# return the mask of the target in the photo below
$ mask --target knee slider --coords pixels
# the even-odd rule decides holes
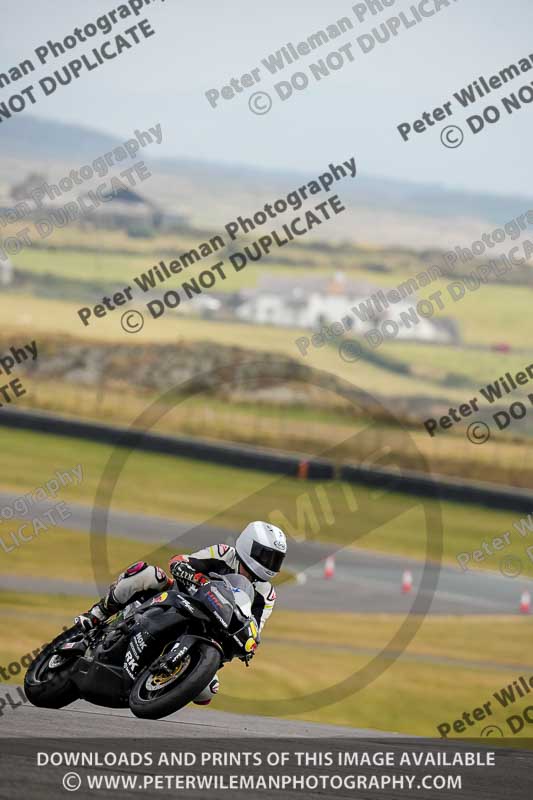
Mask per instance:
[[[123,574],[123,577],[130,577],[139,573],[148,567],[148,562],[140,561],[133,564],[129,567],[126,570]]]

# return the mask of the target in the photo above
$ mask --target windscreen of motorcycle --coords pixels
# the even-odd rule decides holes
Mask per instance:
[[[218,580],[213,580],[205,586],[200,587],[196,599],[201,601],[224,628],[228,627],[233,615],[236,603],[233,592],[233,587],[222,577]]]
[[[234,595],[235,601],[243,615],[247,617],[252,617],[252,605],[254,598],[254,590],[250,581],[242,575],[238,574],[233,574],[231,575],[225,576],[227,581],[231,584]]]

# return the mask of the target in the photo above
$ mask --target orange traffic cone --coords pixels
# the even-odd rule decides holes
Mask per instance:
[[[325,561],[324,574],[324,579],[331,579],[334,577],[335,569],[335,561],[333,556],[329,556]]]
[[[531,596],[528,591],[524,591],[521,596],[520,605],[520,612],[526,614],[530,614],[531,604]]]
[[[402,593],[410,593],[412,589],[413,583],[413,579],[411,571],[406,570],[403,574],[402,578],[402,582],[401,589]]]

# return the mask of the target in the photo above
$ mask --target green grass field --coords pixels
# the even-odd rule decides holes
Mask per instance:
[[[438,312],[439,315],[450,317],[458,322],[463,342],[489,345],[504,342],[516,348],[528,348],[529,344],[524,332],[523,320],[528,318],[529,300],[529,291],[526,287],[503,284],[492,284],[483,285],[475,292],[467,292],[461,300],[453,302],[444,288],[453,280],[437,281],[419,292],[421,297],[427,298],[434,292],[440,290],[444,293],[442,299],[446,309]],[[440,352],[440,348],[436,348],[434,352]]]
[[[179,395],[168,401],[165,412],[154,426],[154,430],[175,435],[188,435],[266,447],[271,449],[318,455],[330,453],[340,461],[355,462],[368,459],[369,453],[389,453],[389,463],[405,468],[529,488],[533,483],[533,466],[528,458],[529,446],[524,424],[495,435],[482,447],[474,447],[465,436],[466,422],[431,439],[414,415],[408,399],[396,403],[397,422],[381,417],[379,406],[374,406],[373,419],[358,404],[347,404],[335,392],[310,390],[304,402],[290,393],[301,390],[300,385],[290,387],[284,398],[274,395],[248,401],[234,396],[231,402],[208,393],[201,392],[190,397]],[[160,397],[160,393],[149,389],[135,390],[133,385],[108,381],[90,386],[73,382],[37,379],[32,376],[26,386],[27,394],[19,400],[19,406],[117,424],[123,427],[133,424],[146,409]],[[463,389],[460,403],[478,390]],[[204,352],[205,344],[191,345]],[[123,352],[121,357],[123,365],[128,355]]]
[[[174,255],[188,250],[213,235],[214,231],[185,230],[179,233],[160,233],[148,238],[130,237],[125,230],[94,228],[87,222],[82,228],[73,225],[55,229],[51,238],[40,240],[39,235],[29,237],[39,245],[34,250],[53,251],[66,250],[101,254],[142,255],[152,260],[154,252],[164,255]],[[403,248],[382,248],[346,242],[335,245],[319,243],[310,245],[296,240],[283,253],[283,263],[299,269],[321,268],[350,271],[365,271],[371,274],[376,274],[373,264],[379,263],[379,274],[385,282],[394,280],[395,272],[416,274],[427,267],[428,261],[424,254]],[[5,236],[16,235],[19,225],[15,223],[5,227]],[[276,262],[273,258],[268,265]],[[246,241],[244,236],[240,241]]]
[[[507,371],[515,372],[528,364],[523,322],[529,315],[528,289],[503,283],[483,286],[476,292],[468,292],[460,302],[453,302],[445,289],[451,278],[437,281],[418,291],[418,299],[426,298],[439,289],[446,307],[441,313],[458,321],[464,343],[475,348],[416,344],[398,341],[386,342],[374,352],[408,366],[410,374],[402,374],[364,359],[350,364],[340,358],[335,346],[309,349],[303,357],[295,342],[308,331],[217,322],[168,315],[156,321],[147,317],[143,331],[135,337],[135,343],[214,341],[228,347],[245,345],[259,352],[279,352],[309,366],[332,373],[353,385],[385,397],[399,397],[403,417],[412,399],[424,398],[458,405],[478,393],[480,387]],[[113,282],[126,283],[160,257],[169,257],[197,245],[199,232],[158,236],[152,239],[130,239],[123,231],[95,231],[71,227],[55,231],[52,243],[38,249],[24,250],[14,258],[15,265],[26,274],[51,275],[71,281],[101,281],[107,286]],[[284,262],[271,261],[249,266],[216,288],[226,291],[254,285],[265,272],[297,278],[343,271],[351,278],[390,288],[427,269],[430,255],[402,249],[386,249],[343,246],[334,248],[308,247],[296,243],[284,253]],[[461,432],[429,441],[424,431],[413,430],[418,446],[425,452],[433,471],[531,486],[531,476],[523,472],[523,455],[516,441],[529,433],[526,424],[493,438],[491,445],[474,453]],[[82,326],[76,312],[85,301],[90,306],[100,298],[85,290],[77,303],[13,293],[0,295],[0,312],[6,321],[6,335],[20,337],[30,326],[35,337],[53,332],[109,342],[133,340],[120,327],[120,312],[111,313],[88,328]],[[39,399],[27,403],[69,412],[60,399],[67,390],[51,403],[44,389]],[[515,349],[507,354],[492,352],[489,347],[505,342]],[[276,447],[259,433],[257,443]],[[124,396],[124,406],[133,406],[136,399]],[[517,390],[516,398],[523,396],[529,387]],[[236,430],[247,431],[255,426],[235,426]],[[415,403],[412,418],[419,422]],[[265,415],[263,410],[255,415],[260,421]],[[305,436],[294,447],[305,446]]]
[[[470,711],[491,699],[494,707],[489,723],[505,725],[505,718],[527,704],[527,698],[508,709],[500,708],[491,696],[520,675],[519,665],[530,664],[529,620],[515,617],[427,617],[416,638],[398,661],[384,655],[378,666],[387,668],[364,688],[353,687],[341,701],[329,702],[335,695],[335,687],[368,664],[370,656],[361,654],[357,647],[380,651],[391,638],[399,623],[395,616],[338,614],[308,614],[278,609],[269,621],[257,656],[248,670],[238,661],[226,666],[221,673],[222,690],[213,705],[214,709],[253,714],[273,713],[297,719],[437,737],[437,726],[461,717],[464,710]],[[59,633],[63,625],[70,625],[73,617],[89,605],[86,597],[0,592],[0,665],[6,667],[41,646]],[[320,690],[327,693],[317,709],[301,711],[306,698]],[[485,722],[467,730],[470,736],[479,736]],[[21,678],[8,673],[9,683],[19,683]],[[498,629],[498,637],[493,636],[495,625]]]
[[[417,375],[433,381],[435,385],[435,393],[440,390],[440,394],[451,392],[451,396],[461,396],[466,402],[472,395],[480,397],[479,388],[493,382],[507,371],[514,374],[533,362],[532,355],[528,355],[526,342],[522,341],[520,350],[504,353],[480,349],[460,349],[449,346],[439,346],[437,360],[435,348],[429,345],[403,342],[384,344],[378,352],[409,365],[412,371]],[[518,388],[511,399],[526,395],[533,388],[527,385]],[[454,386],[452,376],[462,383],[460,387]]]
[[[128,284],[134,276],[150,267],[161,258],[176,256],[198,245],[200,239],[191,234],[164,236],[146,240],[130,239],[121,231],[90,231],[71,227],[54,231],[53,246],[23,250],[13,258],[14,265],[28,275],[52,275],[72,281]],[[283,254],[283,260],[269,259],[258,265],[251,264],[238,273],[230,272],[228,279],[217,284],[217,291],[227,292],[256,285],[262,275],[269,272],[275,275],[305,279],[309,274],[327,276],[343,270],[351,279],[380,287],[394,287],[429,268],[426,256],[415,251],[370,249],[358,246],[330,250],[300,246],[294,242]],[[505,283],[482,285],[477,291],[469,292],[457,303],[450,297],[445,287],[457,277],[452,275],[417,291],[418,301],[440,290],[445,308],[436,314],[457,320],[464,342],[489,345],[502,341],[519,348],[528,346],[524,338],[522,322],[528,316],[529,302],[527,289],[522,286]],[[375,264],[380,265],[380,270],[373,269]],[[437,256],[434,261],[441,263]]]
[[[488,347],[505,341],[518,351],[504,354],[487,350],[398,341],[386,342],[371,352],[397,360],[411,366],[412,375],[401,375],[368,362],[363,359],[351,364],[340,358],[335,344],[319,348],[309,347],[303,356],[295,342],[303,336],[311,337],[308,331],[236,323],[209,321],[168,314],[156,321],[146,315],[145,325],[135,342],[215,341],[223,345],[248,347],[256,350],[282,353],[313,367],[331,372],[354,384],[382,393],[407,396],[445,397],[452,401],[461,402],[486,383],[494,380],[506,371],[517,371],[530,363],[522,323],[528,312],[528,293],[522,288],[484,287],[483,303],[474,303],[475,295],[456,304],[452,310],[464,314],[464,341]],[[53,332],[102,341],[131,341],[120,326],[120,311],[114,312],[86,327],[81,324],[77,311],[84,303],[81,297],[79,303],[40,298],[31,295],[3,293],[0,299],[0,312],[6,321],[6,331],[19,336],[30,323],[34,336],[49,334]],[[491,314],[491,326],[486,325],[487,308]],[[90,306],[100,298],[94,297],[84,301]],[[137,302],[132,306],[143,311],[143,303]],[[67,258],[68,254],[58,253],[57,258]],[[85,253],[84,258],[93,258]]]
[[[65,279],[79,281],[81,286],[86,282],[104,287],[125,286],[132,282],[134,277],[146,271],[163,257],[159,250],[156,257],[153,253],[139,254],[127,254],[80,250],[41,250],[23,250],[16,258],[16,266],[26,274],[39,276],[52,275]],[[262,268],[252,265],[240,274],[228,269],[227,278],[217,286],[217,291],[228,292],[256,285]],[[273,264],[272,267],[278,275],[293,276],[293,272],[289,267]],[[328,274],[327,269],[316,269],[316,273],[324,276]],[[192,242],[181,246],[184,251],[193,246]],[[85,291],[80,287],[80,299]],[[194,276],[194,270],[189,270],[190,274]],[[207,267],[212,262],[206,262]]]
[[[125,285],[160,259],[181,254],[201,241],[191,233],[137,240],[121,232],[69,227],[56,231],[41,249],[24,250],[12,260],[43,294],[48,275],[69,282],[69,295],[80,302],[5,291],[0,294],[3,346],[53,334],[75,337],[83,345],[100,341],[129,344],[211,342],[288,355],[312,367],[332,373],[369,392],[401,400],[440,399],[457,404],[475,395],[481,386],[528,363],[526,331],[530,302],[528,286],[488,285],[454,303],[445,291],[450,280],[436,281],[416,294],[418,301],[441,289],[446,307],[440,314],[458,321],[463,342],[472,348],[388,342],[375,352],[410,366],[408,376],[364,360],[351,365],[340,358],[333,346],[312,349],[303,357],[294,342],[308,331],[217,322],[168,315],[156,321],[147,318],[143,332],[132,338],[121,329],[119,310],[85,329],[76,314],[81,305],[94,305],[100,298],[89,286]],[[367,665],[371,656],[389,642],[404,618],[399,615],[300,613],[276,609],[251,670],[236,662],[224,668],[215,709],[276,716],[429,736],[437,735],[437,726],[483,704],[507,683],[531,674],[531,619],[520,616],[427,616],[402,658],[382,654],[366,687],[353,686],[341,700],[333,688]],[[418,498],[332,482],[318,484],[180,458],[135,452],[127,460],[113,493],[111,508],[237,530],[254,517],[281,524],[292,538],[331,542],[424,560],[428,541],[436,545],[442,519],[444,563],[457,566],[457,553],[472,551],[510,530],[513,540],[503,553],[521,558],[525,575],[533,576],[533,561],[524,554],[531,537],[521,538],[513,526],[519,515],[452,503],[421,502]],[[195,398],[161,423],[161,430],[318,452],[350,437],[365,420],[308,404],[281,410],[272,405]],[[58,500],[92,505],[112,448],[101,444],[1,428],[3,468],[0,488],[22,494],[41,486],[57,472],[82,464],[82,484],[61,489]],[[251,265],[216,287],[224,292],[254,286],[265,273],[297,279],[343,271],[349,278],[384,287],[395,286],[429,267],[423,254],[399,249],[305,247],[296,242],[278,258]],[[501,435],[482,448],[471,447],[462,434],[429,439],[418,420],[410,435],[434,471],[532,485],[533,475],[527,444]],[[90,597],[0,591],[0,666],[16,661],[50,639],[91,603]],[[0,572],[36,583],[45,571],[47,578],[94,583],[90,534],[76,530],[53,528],[9,553],[0,547]],[[152,398],[127,386],[107,391],[28,377],[27,405],[128,425]],[[175,549],[124,538],[110,537],[100,579],[108,581],[127,564],[144,556],[163,565]],[[375,433],[375,447],[401,452],[403,440],[398,430],[384,425]],[[488,722],[505,727],[505,718],[529,703],[527,697],[511,709],[497,708]],[[0,519],[0,536],[5,543],[19,522]],[[471,567],[498,570],[500,551]],[[303,698],[319,691],[327,693],[317,708]],[[513,347],[507,355],[489,350],[499,342]],[[485,722],[462,734],[479,735]],[[338,458],[360,455],[337,448]]]
[[[95,572],[91,556],[90,535],[87,533],[50,526],[46,532],[41,532],[32,540],[0,556],[0,571],[37,581],[42,571],[42,565],[46,564],[46,579],[55,579],[94,584]],[[160,556],[159,560],[164,567],[175,553],[175,549],[162,546],[146,545],[140,542],[112,536],[108,538],[107,551],[111,573],[115,576],[128,565],[138,560],[144,549],[148,552],[158,549]],[[17,529],[23,521],[12,520],[7,527],[4,523],[3,528]],[[4,534],[6,543],[12,544],[12,540]],[[26,528],[26,536],[31,535],[31,528]]]
[[[307,539],[333,542],[424,559],[428,540],[435,542],[441,513],[443,529],[443,557],[445,562],[457,564],[456,553],[478,549],[483,541],[513,530],[512,524],[518,517],[509,512],[499,512],[474,506],[428,501],[423,506],[419,498],[331,482],[320,484],[275,476],[256,471],[217,466],[197,461],[138,452],[131,455],[116,485],[111,507],[144,514],[150,514],[198,523],[202,522],[234,531],[243,527],[252,516],[280,524],[297,540]],[[59,496],[61,500],[93,505],[101,474],[112,452],[110,447],[69,438],[6,430],[2,432],[4,458],[10,469],[4,473],[1,486],[22,493],[32,490],[49,480],[56,470],[65,470],[78,464],[84,469],[81,485],[64,487]],[[515,533],[506,554],[524,555],[524,548],[528,541]],[[0,572],[11,572],[11,554],[0,555]],[[478,564],[476,568],[498,568],[499,555]],[[321,511],[325,496],[333,511],[333,518]],[[21,558],[29,558],[34,546],[21,549]],[[9,522],[2,521],[0,535],[10,533]],[[528,565],[527,561],[525,574],[533,574]]]
[[[194,342],[215,341],[221,345],[246,347],[261,352],[277,352],[291,357],[310,367],[332,373],[357,387],[388,396],[441,398],[458,403],[465,401],[483,384],[494,380],[506,370],[521,369],[531,361],[522,353],[503,354],[450,347],[395,342],[381,345],[375,352],[414,365],[415,375],[401,375],[362,359],[354,363],[349,363],[340,358],[335,347],[308,348],[303,356],[295,342],[303,336],[309,337],[309,332],[300,330],[211,321],[167,315],[153,321],[146,312],[145,327],[135,338],[135,343]],[[76,312],[85,304],[44,299],[22,294],[5,293],[0,296],[0,313],[6,320],[5,336],[23,337],[30,324],[34,339],[55,332],[94,341],[119,341],[131,343],[131,337],[121,329],[119,311],[112,312],[87,327],[83,326]],[[523,326],[517,316],[514,333],[512,328],[499,334],[497,324],[490,327],[490,338],[483,321],[479,319],[479,334],[483,330],[484,344],[504,340],[524,349]],[[458,386],[447,380],[448,372],[460,378]],[[141,302],[131,307],[145,310]],[[87,299],[87,305],[92,305],[92,299]],[[479,341],[476,334],[472,340]]]
[[[40,250],[28,249],[21,252],[16,259],[16,266],[25,272],[34,273],[38,275],[53,275],[70,279],[100,281],[107,283],[116,283],[127,282],[148,266],[146,256],[129,254],[125,255],[82,251]]]

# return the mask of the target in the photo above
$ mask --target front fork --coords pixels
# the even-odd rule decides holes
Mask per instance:
[[[171,614],[155,608],[153,611],[142,614],[131,628],[130,637],[123,664],[123,683],[125,691],[129,690],[141,671],[154,659],[161,650],[164,641],[168,641],[171,630],[176,628],[179,623],[184,621],[182,616],[177,613]]]

